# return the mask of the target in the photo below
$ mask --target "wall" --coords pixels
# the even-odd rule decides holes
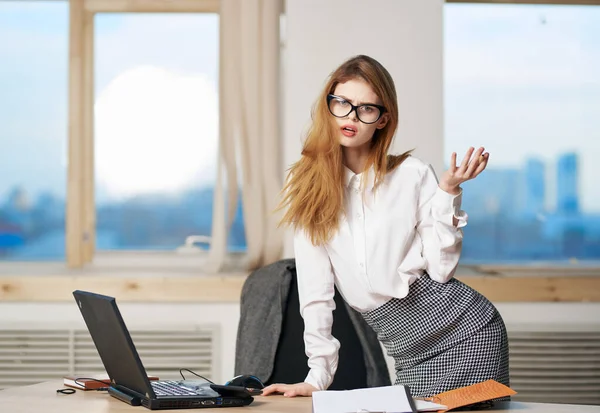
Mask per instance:
[[[367,54],[378,60],[388,69],[395,80],[399,103],[400,125],[392,151],[399,153],[415,148],[415,154],[433,165],[437,172],[442,168],[443,121],[442,104],[442,20],[443,2],[439,0],[372,0],[367,2],[346,0],[286,0],[286,22],[282,34],[284,44],[282,54],[283,58],[284,122],[283,130],[284,140],[283,156],[286,169],[300,157],[301,142],[310,120],[310,111],[328,75],[347,58],[357,54]],[[292,238],[288,234],[284,256],[293,256]]]

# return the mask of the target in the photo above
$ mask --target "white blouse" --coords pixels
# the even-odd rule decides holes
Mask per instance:
[[[310,371],[305,380],[321,391],[329,387],[337,370],[339,342],[331,335],[334,288],[334,284],[349,305],[361,312],[377,308],[392,298],[404,298],[408,293],[409,285],[426,271],[433,280],[444,283],[451,279],[457,267],[462,247],[462,229],[467,223],[467,214],[460,210],[462,194],[454,196],[440,189],[433,168],[411,155],[399,166],[387,175],[383,183],[373,192],[374,170],[368,172],[363,192],[361,184],[365,174],[355,174],[346,168],[346,215],[341,218],[339,230],[326,245],[314,246],[303,230],[295,231],[294,244],[301,313],[305,322],[304,340]],[[453,217],[458,219],[458,227],[453,226]]]

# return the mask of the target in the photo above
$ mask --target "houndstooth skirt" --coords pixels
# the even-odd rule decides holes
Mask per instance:
[[[413,396],[427,397],[446,391],[492,379],[509,386],[509,376],[508,340],[504,323],[496,308],[483,296],[460,281],[453,279],[444,284],[433,281],[426,273],[411,285],[407,297],[400,299],[393,299],[378,308],[363,313],[364,320],[374,329],[389,355],[394,358],[397,378],[395,384],[408,385]]]

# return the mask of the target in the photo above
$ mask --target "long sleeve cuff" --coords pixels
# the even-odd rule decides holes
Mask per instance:
[[[305,380],[304,381],[309,384],[313,386],[318,390],[326,390],[330,386],[333,379],[329,373],[324,370],[312,368],[309,372]]]
[[[457,228],[462,228],[467,224],[468,214],[460,209],[462,202],[462,188],[458,195],[453,195],[446,192],[438,186],[435,194],[432,200],[432,215],[435,220],[450,226],[453,226],[453,218],[457,218],[458,222]]]

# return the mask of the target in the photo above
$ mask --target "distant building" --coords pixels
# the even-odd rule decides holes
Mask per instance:
[[[544,212],[545,206],[546,187],[545,182],[545,165],[541,160],[531,158],[526,161],[524,172],[524,199],[523,212],[526,217],[535,217]]]
[[[578,157],[576,153],[565,153],[559,157],[557,164],[557,214],[579,214],[579,203],[578,199],[579,195],[578,180]]]
[[[473,216],[515,216],[519,214],[521,201],[519,191],[515,189],[519,187],[521,177],[519,169],[510,169],[490,169],[486,170],[474,180],[467,181],[463,185],[463,206],[466,212]]]

